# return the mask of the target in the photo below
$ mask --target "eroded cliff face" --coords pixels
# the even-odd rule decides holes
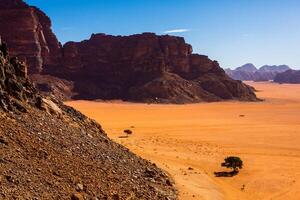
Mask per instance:
[[[185,43],[184,39],[180,37],[170,36],[158,36],[152,33],[145,33],[129,36],[114,36],[102,34],[93,34],[90,39],[80,42],[72,42],[66,43],[63,47],[63,64],[64,68],[59,70],[56,75],[75,82],[75,89],[78,94],[75,98],[94,99],[120,99],[134,101],[165,103],[186,103],[206,101],[217,101],[230,99],[247,100],[256,100],[255,94],[253,93],[252,89],[239,81],[235,81],[228,77],[216,61],[212,61],[208,57],[203,55],[193,54],[191,45]]]
[[[21,0],[0,0],[0,36],[9,44],[11,56],[18,56],[21,61],[26,61],[29,66],[29,74],[40,73],[45,66],[55,65],[59,62],[61,54],[61,48],[59,43],[51,29],[51,21],[44,13],[37,8],[29,6]]]

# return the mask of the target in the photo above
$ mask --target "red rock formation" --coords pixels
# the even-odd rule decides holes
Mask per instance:
[[[110,99],[114,98],[134,101],[184,103],[189,102],[212,101],[216,101],[228,99],[251,100],[256,100],[255,94],[253,93],[252,89],[239,81],[235,81],[228,77],[216,61],[210,60],[207,56],[192,54],[192,49],[191,45],[185,43],[184,39],[180,37],[168,36],[158,36],[152,33],[145,33],[129,36],[114,36],[102,34],[93,34],[90,39],[80,42],[70,42],[65,44],[63,48],[63,54],[64,66],[63,70],[59,69],[58,76],[74,81],[75,85],[75,89],[78,94],[77,98],[94,99]]]
[[[12,56],[18,56],[20,60],[27,62],[30,67],[29,70],[30,73],[40,73],[45,66],[52,65],[58,63],[61,52],[60,44],[51,30],[51,21],[46,15],[37,8],[29,6],[21,0],[0,0],[0,34],[2,37],[8,44]]]
[[[212,61],[206,56],[193,54],[191,45],[187,44],[182,37],[167,36],[158,36],[152,33],[146,33],[129,36],[113,36],[102,34],[93,34],[90,39],[80,42],[69,42],[62,48],[52,32],[50,19],[41,11],[34,7],[30,7],[21,0],[0,0],[0,33],[7,42],[13,55],[26,59],[30,67],[29,74],[43,74],[33,76],[38,85],[45,89],[62,96],[76,95],[72,98],[89,99],[120,99],[132,101],[150,102],[181,103],[208,101],[216,101],[229,99],[246,100],[257,100],[252,89],[239,81],[235,81],[228,77],[216,61]],[[65,80],[57,81],[57,77]]]

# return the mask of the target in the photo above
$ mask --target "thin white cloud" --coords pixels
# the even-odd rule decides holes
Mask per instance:
[[[191,30],[189,29],[172,29],[174,30],[169,30],[162,32],[166,34],[173,33],[179,33],[188,32]]]

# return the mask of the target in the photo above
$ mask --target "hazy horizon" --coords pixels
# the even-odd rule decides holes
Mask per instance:
[[[215,1],[200,1],[192,0],[188,1],[180,0],[152,1],[132,0],[126,1],[111,0],[113,1],[92,0],[88,2],[81,0],[53,0],[49,1],[31,0],[24,0],[29,4],[41,8],[51,18],[54,32],[62,43],[69,41],[80,41],[89,38],[92,33],[103,33],[115,35],[128,35],[146,32],[153,32],[160,35],[167,34],[184,37],[193,47],[195,53],[207,55],[212,59],[218,61],[223,68],[235,68],[247,63],[252,63],[258,67],[265,65],[277,65],[286,64],[293,68],[300,69],[300,52],[297,47],[300,42],[300,1],[294,0],[281,1],[277,0],[267,0],[263,1],[255,0],[250,1],[246,0],[235,1],[231,0]]]

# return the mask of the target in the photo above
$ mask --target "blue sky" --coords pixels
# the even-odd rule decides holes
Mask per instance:
[[[30,4],[41,8],[52,19],[53,29],[61,42],[71,41],[80,41],[89,38],[92,33],[103,33],[117,35],[127,35],[144,32],[154,32],[158,34],[171,34],[185,37],[186,41],[193,46],[194,52],[207,55],[212,59],[219,61],[222,67],[236,67],[246,63],[251,62],[258,66],[266,64],[287,64],[300,70],[300,0],[294,0],[24,0]]]

